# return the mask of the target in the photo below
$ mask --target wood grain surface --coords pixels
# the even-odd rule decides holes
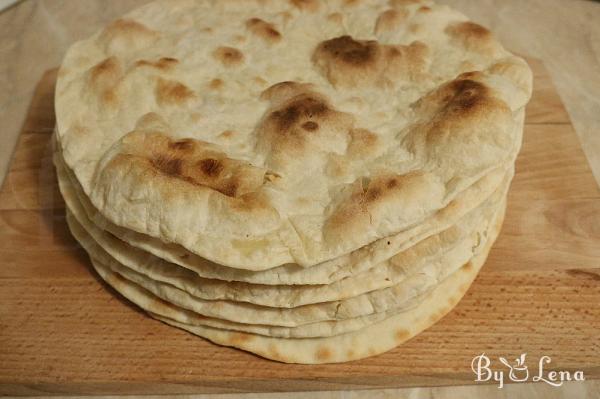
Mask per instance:
[[[530,368],[536,368],[540,355],[551,356],[550,370],[583,370],[587,379],[600,378],[600,194],[566,113],[544,67],[535,60],[529,61],[535,73],[533,98],[528,108],[523,149],[519,158],[503,231],[479,277],[456,309],[427,331],[386,354],[346,364],[309,366],[280,364],[237,350],[218,346],[149,318],[100,281],[89,265],[87,257],[71,237],[65,223],[63,203],[58,192],[51,160],[50,137],[54,124],[53,101],[55,71],[48,71],[40,81],[4,186],[0,192],[0,394],[87,394],[239,392],[322,390],[385,387],[454,385],[474,384],[470,365],[473,357],[484,352],[492,359],[502,356],[512,359],[527,351]]]

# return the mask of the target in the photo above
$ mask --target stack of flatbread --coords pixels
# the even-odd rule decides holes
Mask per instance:
[[[72,233],[87,251],[98,274],[115,289],[157,319],[219,344],[240,348],[277,361],[303,363],[343,362],[378,354],[399,345],[437,321],[458,302],[476,276],[500,230],[506,206],[506,198],[522,136],[524,108],[531,94],[531,74],[526,62],[503,49],[489,31],[447,7],[427,1],[387,0],[172,0],[155,2],[136,10],[70,48],[60,70],[56,93],[55,163]]]

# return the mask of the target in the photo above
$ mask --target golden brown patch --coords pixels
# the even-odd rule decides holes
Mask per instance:
[[[429,52],[427,47],[423,43],[416,41],[407,46],[380,45],[376,40],[356,40],[347,35],[324,41],[318,45],[313,55],[313,61],[332,84],[337,87],[386,86],[392,84],[398,79],[409,80],[418,80],[425,78],[426,64],[426,58]]]
[[[468,78],[466,79],[459,77],[458,78],[442,86],[419,101],[417,108],[422,112],[433,112],[437,113],[445,110],[457,112],[472,109],[486,100],[490,95],[490,89],[484,84],[478,81]]]
[[[374,202],[382,197],[383,190],[381,188],[377,187],[371,187],[373,188],[368,188],[364,193],[363,197],[366,203]]]
[[[406,9],[391,9],[386,11],[385,11],[378,16],[375,27],[375,33],[379,35],[385,32],[389,32],[397,30],[401,24],[405,21],[409,14]]]
[[[247,342],[251,341],[254,337],[252,335],[242,332],[235,332],[230,334],[229,339],[229,344],[234,345],[232,346],[240,345]]]
[[[156,61],[140,60],[136,61],[135,66],[138,67],[150,67],[164,71],[170,70],[180,62],[177,59],[168,57],[162,57]]]
[[[469,79],[473,80],[480,79],[485,75],[482,72],[478,71],[468,71],[470,72],[465,72],[459,75],[458,79],[461,80],[465,80]]]
[[[354,229],[361,229],[366,224],[372,223],[372,211],[376,210],[380,203],[388,203],[390,199],[401,195],[408,190],[412,190],[421,186],[425,172],[417,171],[413,171],[402,175],[384,175],[360,178],[355,181],[352,194],[338,204],[334,211],[327,219],[325,228],[327,233],[344,231],[346,233]]]
[[[304,123],[300,126],[305,130],[310,131],[318,130],[319,126],[316,122],[312,121],[308,121]]]
[[[462,267],[462,270],[466,271],[470,271],[473,267],[473,264],[470,262],[465,263]]]
[[[217,191],[219,191],[223,194],[230,197],[235,197],[237,196],[239,185],[238,187],[238,182],[230,182],[230,183],[220,190]]]
[[[333,354],[332,354],[331,350],[326,347],[321,347],[316,351],[315,355],[317,360],[325,362],[331,359]]]
[[[211,81],[209,84],[209,88],[213,90],[217,90],[222,88],[224,85],[224,81],[218,78],[216,78],[212,80]]]
[[[264,181],[265,183],[270,182],[274,182],[280,179],[282,177],[276,173],[271,171],[267,171],[265,174]]]
[[[300,162],[303,158],[312,156],[318,152],[324,153],[340,151],[348,140],[349,132],[352,128],[353,118],[349,115],[332,108],[326,98],[312,89],[312,85],[293,82],[280,82],[266,89],[261,95],[261,99],[270,101],[271,105],[264,117],[258,131],[259,144],[264,150],[269,152],[269,168],[274,169],[279,167],[285,168],[295,162]]]
[[[159,36],[158,32],[152,30],[140,23],[130,19],[119,19],[106,27],[100,36],[99,41],[106,46],[106,50],[110,53],[131,51],[143,48],[153,43]]]
[[[355,354],[354,350],[350,349],[347,352],[347,356],[349,359],[353,359],[355,355]]]
[[[91,68],[90,73],[90,78],[93,84],[97,84],[101,81],[107,80],[110,81],[114,81],[118,79],[122,74],[122,69],[120,63],[117,58],[113,56],[108,58]]]
[[[123,74],[123,69],[119,60],[114,56],[108,58],[91,68],[89,72],[90,85],[98,95],[101,102],[107,105],[114,106],[118,101],[117,89]]]
[[[162,173],[166,175],[171,177],[175,177],[181,175],[183,162],[181,158],[172,158],[162,155],[158,155],[150,160],[151,165]]]
[[[468,50],[486,54],[492,54],[499,49],[499,45],[494,41],[493,36],[489,30],[482,26],[472,22],[463,22],[450,25],[445,29],[445,33],[449,35],[453,39],[459,43]]]
[[[224,66],[229,67],[241,65],[244,61],[244,56],[242,52],[235,48],[231,47],[222,46],[215,49],[212,54],[214,58],[221,62]]]
[[[417,11],[420,13],[428,13],[432,11],[433,10],[429,7],[427,6],[424,6],[420,7]]]
[[[280,41],[282,37],[279,31],[277,31],[273,25],[259,18],[252,18],[246,21],[246,26],[249,31],[266,42],[272,44]]]
[[[203,173],[207,176],[214,178],[214,177],[218,177],[224,168],[223,164],[219,160],[212,158],[203,159],[198,161],[198,165]]]
[[[501,100],[495,97],[491,89],[483,83],[475,80],[458,78],[441,87],[421,100],[418,106],[419,112],[431,115],[431,120],[425,128],[427,145],[439,144],[466,134],[477,134],[476,130],[470,129],[468,125],[470,121],[485,118],[486,120],[499,119],[507,123],[510,116],[510,108]],[[453,136],[449,136],[449,132],[453,132]]]
[[[491,37],[491,32],[486,28],[478,24],[469,21],[452,25],[446,28],[446,32],[453,35],[467,37],[471,38],[484,39]]]
[[[182,139],[175,141],[171,142],[168,144],[168,148],[175,150],[182,151],[189,151],[193,149],[194,147],[194,140],[192,139]]]
[[[317,12],[319,8],[320,4],[319,0],[290,0],[290,3],[297,8],[303,11],[313,12]]]
[[[172,179],[199,187],[209,188],[226,196],[242,200],[240,206],[247,208],[254,205],[260,205],[258,199],[251,195],[259,190],[264,183],[265,170],[251,165],[247,162],[229,158],[213,145],[205,142],[189,138],[177,140],[173,140],[167,135],[160,133],[162,129],[159,118],[153,114],[148,114],[138,122],[136,129],[124,137],[121,144],[121,153],[113,159],[110,163],[121,164],[125,167],[129,167],[133,164],[138,165]]]
[[[357,41],[348,35],[347,35],[325,41],[319,46],[321,51],[330,57],[351,65],[363,65],[375,62],[376,55],[379,49],[378,43],[375,41]]]
[[[196,97],[194,92],[182,83],[176,81],[159,78],[156,85],[155,94],[158,104],[162,106],[165,105],[181,105],[190,100]]]
[[[399,182],[397,178],[393,177],[394,178],[390,178],[386,183],[386,188],[388,189],[392,189],[398,186],[399,184]]]
[[[327,104],[320,99],[314,96],[307,95],[305,96],[301,96],[290,103],[284,108],[273,112],[269,115],[269,119],[275,123],[277,130],[280,134],[286,134],[290,132],[290,128],[298,123],[300,120],[305,119],[320,118],[325,117],[330,110]],[[314,123],[316,122],[308,121],[303,123],[305,124],[310,122]]]
[[[273,85],[263,91],[260,96],[261,100],[267,100],[275,103],[292,97],[296,95],[311,91],[313,86],[311,84],[299,83],[291,81],[283,81],[285,82],[280,82]]]
[[[405,342],[405,341],[411,337],[411,335],[409,331],[402,329],[400,329],[395,332],[395,339],[398,344]]]
[[[351,7],[359,5],[362,1],[363,0],[343,0],[343,1],[342,5],[345,7]]]
[[[129,34],[127,33],[143,35],[148,33],[152,34],[153,31],[148,28],[144,25],[136,21],[129,19],[119,19],[108,25],[103,34],[112,34],[116,35],[123,34]]]
[[[448,86],[452,93],[451,101],[447,102],[447,107],[458,112],[462,112],[474,108],[479,103],[483,101],[489,94],[490,90],[483,84],[473,80],[468,79],[462,80],[463,79],[454,81]]]

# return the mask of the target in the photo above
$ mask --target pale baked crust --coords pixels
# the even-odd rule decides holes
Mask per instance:
[[[56,99],[58,134],[66,163],[74,172],[93,204],[114,224],[185,247],[192,252],[223,265],[252,270],[264,270],[287,263],[309,266],[329,260],[422,222],[491,170],[513,162],[521,142],[522,110],[531,92],[531,73],[525,62],[504,50],[487,29],[466,20],[461,14],[430,2],[382,1],[274,1],[263,0],[195,1],[177,0],[152,3],[135,11],[89,39],[72,46],[60,70]]]

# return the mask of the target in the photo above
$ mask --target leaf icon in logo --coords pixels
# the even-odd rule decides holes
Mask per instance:
[[[506,358],[503,357],[499,357],[500,362],[509,368],[510,372],[509,373],[509,377],[512,381],[519,382],[526,381],[528,378],[528,368],[526,364],[525,366],[526,353],[522,353],[519,357],[515,359],[515,366],[513,366],[508,362]],[[522,375],[517,377],[517,373]],[[524,375],[521,374],[524,373]]]

